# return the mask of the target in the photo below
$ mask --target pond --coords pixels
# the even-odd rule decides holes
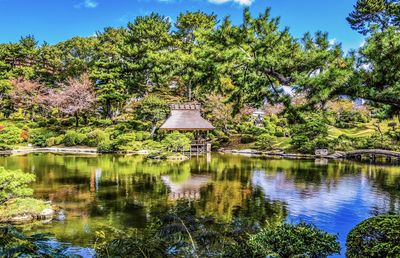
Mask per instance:
[[[24,230],[31,232],[52,232],[61,241],[84,247],[91,247],[95,240],[96,231],[110,229],[143,228],[152,217],[163,212],[175,204],[178,199],[186,199],[193,203],[198,215],[212,215],[224,221],[229,221],[234,216],[248,216],[272,222],[282,220],[293,222],[305,221],[313,223],[318,227],[332,233],[339,234],[343,254],[346,236],[351,228],[363,220],[375,214],[391,211],[400,212],[400,167],[365,164],[342,161],[286,160],[216,154],[196,157],[180,163],[174,162],[146,160],[143,156],[125,155],[65,155],[42,153],[25,155],[0,157],[0,165],[8,169],[19,169],[37,174],[37,180],[34,185],[35,197],[50,200],[64,210],[56,221],[49,223],[35,223]]]

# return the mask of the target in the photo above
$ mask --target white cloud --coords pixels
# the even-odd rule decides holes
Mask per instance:
[[[223,4],[232,2],[243,6],[249,6],[256,0],[206,0],[209,2],[215,4]],[[183,0],[157,0],[158,2],[165,3],[175,3]]]
[[[337,39],[335,38],[329,40],[329,45],[332,46],[336,44],[337,43]]]
[[[96,8],[98,6],[98,2],[97,2],[93,0],[84,0],[84,1],[74,5],[74,8]]]
[[[250,6],[254,1],[255,0],[208,0],[209,2],[217,4],[222,4],[230,2],[232,2],[236,3],[240,5]]]

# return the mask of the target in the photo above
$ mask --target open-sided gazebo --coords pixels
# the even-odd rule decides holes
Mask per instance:
[[[171,115],[166,121],[160,128],[161,130],[170,131],[209,131],[215,129],[213,125],[202,117],[200,112],[201,108],[201,104],[174,104],[170,106],[171,110]],[[204,151],[211,151],[210,145],[196,138],[196,141],[191,144],[192,149]]]

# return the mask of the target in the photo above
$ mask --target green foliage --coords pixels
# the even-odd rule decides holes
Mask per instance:
[[[0,167],[0,203],[4,202],[12,198],[25,197],[33,195],[33,189],[28,186],[35,181],[35,175],[31,173],[25,173],[20,170],[8,170],[3,167]]]
[[[367,149],[382,149],[393,150],[397,150],[397,145],[395,144],[394,143],[387,134],[385,134],[378,132],[376,132],[371,135],[371,136],[367,138],[364,148]]]
[[[65,146],[74,146],[79,145],[84,143],[86,139],[86,135],[72,130],[68,130],[70,131],[67,131],[63,139],[63,144],[65,144]]]
[[[261,134],[261,135],[257,137],[256,145],[259,149],[264,150],[269,150],[273,149],[273,146],[276,142],[276,137],[272,135],[268,134]]]
[[[168,256],[181,257],[263,257],[270,255],[277,257],[323,257],[341,252],[337,236],[331,235],[310,225],[303,223],[296,225],[284,224],[274,227],[259,230],[255,221],[243,220],[236,218],[230,223],[222,223],[211,217],[196,217],[194,208],[189,205],[179,202],[176,207],[172,208],[168,213],[156,219],[139,235],[135,232],[119,234],[110,241],[103,240],[96,249],[98,255],[102,256],[135,257],[164,257]]]
[[[0,151],[12,150],[10,149],[12,149],[11,146],[1,143],[0,146]]]
[[[273,256],[274,257],[326,257],[335,254],[340,254],[340,245],[337,241],[338,237],[334,235],[331,235],[319,229],[314,226],[302,223],[296,225],[286,224],[279,225],[276,227],[271,227],[263,229],[258,233],[250,237],[249,243],[254,253],[263,257]]]
[[[51,235],[45,234],[37,234],[29,236],[24,234],[15,228],[10,226],[2,226],[0,229],[0,256],[3,257],[68,257],[63,254],[67,247],[63,245],[54,245]]]
[[[96,147],[98,146],[100,142],[106,141],[109,137],[108,134],[103,131],[99,129],[94,129],[96,130],[91,131],[86,134],[86,138],[83,143],[88,146],[91,147]]]
[[[368,118],[361,113],[360,112],[352,111],[347,111],[343,110],[337,114],[336,121],[336,127],[341,128],[352,128],[356,127],[358,123],[364,123],[368,122]]]
[[[147,140],[143,142],[143,149],[145,149],[153,151],[158,151],[163,149],[165,147],[162,144],[162,143],[154,141],[155,140]]]
[[[25,215],[30,215],[33,217],[39,216],[45,209],[52,209],[51,205],[46,203],[45,201],[27,197],[23,198],[14,198],[5,202],[0,205],[0,221],[7,222],[7,220],[16,216]]]
[[[328,133],[328,128],[326,124],[322,121],[315,119],[307,119],[304,123],[295,125],[291,128],[291,132],[292,138],[291,143],[293,147],[301,152],[306,153],[313,153],[316,148],[327,148],[330,144],[327,139]]]
[[[163,146],[168,150],[177,152],[180,151],[187,151],[190,149],[191,139],[184,134],[183,134],[176,131],[167,135],[162,141]]]
[[[47,140],[52,137],[54,137],[54,133],[45,129],[37,128],[39,129],[34,129],[30,131],[31,137],[30,135],[29,142],[33,145],[39,147],[47,147]]]
[[[111,141],[109,140],[105,140],[101,142],[100,142],[97,147],[97,151],[101,153],[110,153],[114,151],[115,151],[114,147]]]
[[[256,141],[256,137],[250,134],[242,134],[240,139],[240,143],[244,144],[251,143],[255,142]]]
[[[141,131],[137,131],[139,132],[135,132],[137,142],[138,141],[145,141],[150,139],[151,137],[150,133]]]
[[[153,127],[151,131],[153,135],[155,130],[158,123],[164,120],[168,116],[169,112],[169,108],[166,102],[161,98],[155,95],[148,95],[142,99],[138,102],[135,108],[135,113],[137,117],[143,121],[147,121],[151,123]]]
[[[14,145],[20,143],[22,139],[20,138],[21,132],[22,131],[18,128],[13,126],[8,126],[1,129],[0,130],[0,144],[7,145]]]
[[[365,35],[372,32],[376,30],[383,30],[391,26],[400,27],[400,21],[399,17],[400,13],[400,7],[398,1],[394,0],[358,0],[355,6],[355,10],[351,12],[347,19],[347,20],[351,26],[351,28]]]
[[[264,133],[269,133],[269,132],[266,128],[260,127],[255,126],[253,122],[245,122],[238,125],[238,129],[242,134],[246,134],[254,136],[258,136]]]
[[[346,242],[346,257],[352,258],[363,257],[400,257],[400,215],[394,215],[388,214],[374,217],[365,220],[352,229],[348,235]]]
[[[116,137],[112,142],[113,149],[118,150],[133,150],[131,151],[139,150],[141,146],[141,143],[137,142],[136,139],[136,134],[134,133],[128,133],[126,134],[122,134]]]

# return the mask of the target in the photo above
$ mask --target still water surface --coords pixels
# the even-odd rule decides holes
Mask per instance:
[[[17,156],[0,157],[0,165],[9,169],[19,169],[36,174],[37,180],[34,185],[35,197],[50,200],[64,210],[57,221],[45,224],[39,223],[29,226],[26,230],[33,232],[53,232],[58,240],[85,247],[91,247],[95,240],[95,232],[111,227],[123,230],[127,228],[142,228],[153,217],[174,205],[178,199],[189,199],[195,207],[198,215],[212,215],[224,221],[230,221],[234,215],[252,217],[272,222],[282,220],[292,222],[307,221],[331,233],[338,234],[341,245],[344,251],[346,235],[357,224],[372,215],[389,211],[400,212],[400,167],[363,164],[348,162],[328,162],[297,160],[276,160],[261,158],[217,154],[195,158],[181,163],[146,160],[143,156],[120,155],[62,155],[41,153]]]

